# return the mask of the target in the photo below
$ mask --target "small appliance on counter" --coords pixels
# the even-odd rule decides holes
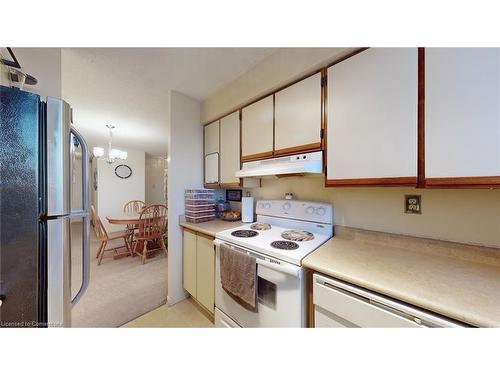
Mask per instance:
[[[187,222],[196,223],[214,220],[216,215],[215,200],[215,190],[211,189],[185,189],[185,217]]]
[[[241,218],[242,222],[247,223],[252,223],[254,220],[254,198],[250,196],[250,192],[247,192],[247,196],[242,198],[242,205],[241,203],[242,209]]]
[[[220,199],[215,204],[216,217],[221,218],[225,211],[226,212],[231,210],[230,202]]]

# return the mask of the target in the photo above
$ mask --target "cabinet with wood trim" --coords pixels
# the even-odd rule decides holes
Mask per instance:
[[[425,182],[427,187],[500,187],[500,48],[425,48]]]
[[[319,72],[279,91],[275,95],[275,154],[278,155],[302,152],[308,152],[321,150],[322,112],[322,80],[321,73]]]
[[[242,149],[242,161],[249,161],[272,156],[274,148],[274,112],[273,96],[271,95],[260,100],[246,107],[242,108],[241,129],[242,133],[241,145]]]
[[[205,308],[212,314],[214,313],[215,277],[215,251],[213,243],[213,237],[184,228],[183,231],[183,250],[184,254],[183,267],[183,281],[184,289]]]
[[[418,131],[417,120],[418,90],[418,48],[372,48],[359,53],[330,67],[328,71],[327,96],[327,169],[326,186],[415,186],[417,182],[417,155]]]
[[[215,187],[236,187],[240,186],[240,179],[235,177],[235,173],[240,169],[240,122],[239,111],[236,111],[224,117],[205,126],[204,131],[204,182],[206,187],[214,188]]]
[[[220,183],[221,187],[235,187],[240,185],[240,179],[234,176],[240,168],[240,114],[238,110],[229,115],[224,117],[220,120]]]
[[[209,124],[204,127],[204,181],[205,185],[218,185],[220,173],[219,167],[220,163],[220,121],[218,120]]]

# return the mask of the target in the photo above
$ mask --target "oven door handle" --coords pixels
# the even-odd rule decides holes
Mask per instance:
[[[294,277],[299,278],[300,278],[300,268],[289,265],[279,264],[272,263],[267,261],[256,258],[256,262],[257,264],[276,271],[288,274]]]

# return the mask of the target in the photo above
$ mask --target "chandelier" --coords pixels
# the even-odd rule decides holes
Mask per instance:
[[[112,138],[113,136],[112,132],[115,126],[111,125],[105,125],[109,130],[109,137],[107,155],[106,157],[104,148],[100,147],[93,147],[93,154],[96,158],[105,160],[107,163],[111,164],[118,160],[126,160],[128,155],[126,151],[120,151],[122,150],[112,148]]]

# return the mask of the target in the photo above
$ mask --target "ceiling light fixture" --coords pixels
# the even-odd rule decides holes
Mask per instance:
[[[112,132],[115,126],[111,125],[105,125],[109,129],[108,154],[105,158],[105,152],[104,148],[100,147],[93,147],[93,155],[98,159],[103,159],[109,164],[114,163],[117,159],[122,160],[126,160],[129,154],[125,151],[122,151],[118,149],[112,149],[112,139],[113,135]]]

